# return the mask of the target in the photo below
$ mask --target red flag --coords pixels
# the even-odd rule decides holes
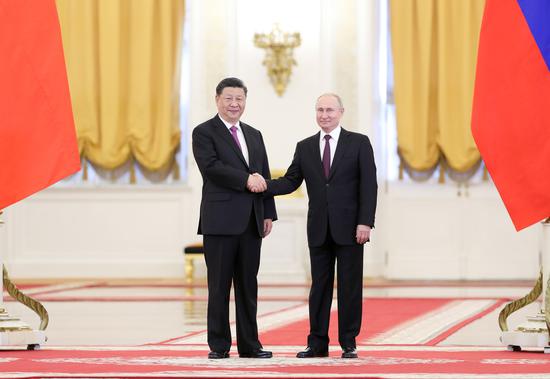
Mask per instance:
[[[38,191],[79,170],[80,163],[70,99],[58,17],[54,0],[0,0],[0,210]]]
[[[550,216],[550,81],[548,39],[550,28],[549,18],[550,4],[549,0],[487,0],[480,36],[472,117],[472,132],[483,159],[515,226],[519,230]]]

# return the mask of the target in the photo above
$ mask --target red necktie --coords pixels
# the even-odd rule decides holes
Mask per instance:
[[[330,155],[331,157],[330,149],[330,145],[329,141],[331,137],[331,136],[327,134],[327,135],[324,136],[325,142],[324,150],[322,160],[325,177],[328,179],[330,171]]]

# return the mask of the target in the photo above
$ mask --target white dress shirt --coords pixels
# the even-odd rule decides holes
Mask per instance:
[[[320,142],[319,140],[320,148],[320,157],[322,162],[322,159],[326,141],[324,137],[328,134],[332,137],[329,139],[330,149],[330,163],[332,167],[332,164],[333,160],[338,141],[339,136],[341,131],[341,127],[339,124],[334,130],[329,133],[325,133],[322,129],[320,135]]]
[[[239,141],[243,155],[248,166],[249,164],[249,157],[247,145],[239,122],[235,124],[231,124],[226,121],[221,117],[218,115],[222,121],[228,129],[228,130],[231,135],[231,131],[230,128],[234,125],[237,129],[237,137]]]

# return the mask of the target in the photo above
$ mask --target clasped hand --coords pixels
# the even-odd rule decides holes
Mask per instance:
[[[247,189],[252,192],[256,193],[263,192],[267,189],[267,185],[265,180],[262,175],[259,174],[259,173],[250,174],[247,183]]]

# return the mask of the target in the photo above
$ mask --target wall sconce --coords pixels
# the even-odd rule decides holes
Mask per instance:
[[[258,47],[266,50],[266,56],[263,63],[267,68],[267,72],[271,82],[279,96],[283,94],[289,81],[292,71],[292,66],[297,64],[293,56],[293,49],[301,45],[300,33],[283,33],[276,24],[270,34],[260,34],[256,33],[254,36],[254,44]]]

